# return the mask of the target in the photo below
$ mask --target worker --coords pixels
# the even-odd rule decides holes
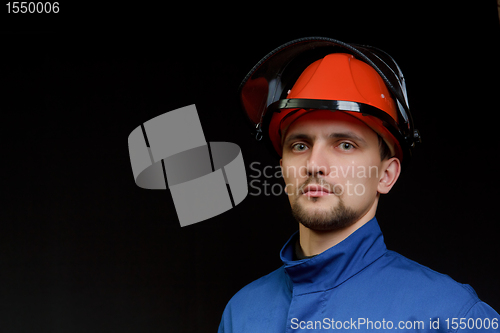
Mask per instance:
[[[225,308],[218,333],[317,332],[338,329],[362,331],[381,330],[432,332],[458,332],[473,331],[500,332],[499,313],[479,299],[473,289],[386,248],[381,230],[375,216],[380,196],[389,192],[397,181],[403,169],[410,163],[414,148],[421,142],[419,132],[414,127],[408,103],[405,80],[396,62],[386,53],[373,47],[345,43],[330,38],[312,37],[292,41],[275,49],[261,60],[244,79],[240,87],[242,106],[255,131],[256,139],[265,143],[278,156],[292,213],[300,228],[283,247],[280,254],[283,265],[269,274],[247,285],[234,295]]]

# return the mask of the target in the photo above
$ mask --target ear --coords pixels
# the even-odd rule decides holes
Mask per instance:
[[[394,157],[383,162],[383,171],[377,187],[378,192],[382,194],[387,194],[392,188],[396,182],[399,177],[401,170],[401,164],[398,158]]]

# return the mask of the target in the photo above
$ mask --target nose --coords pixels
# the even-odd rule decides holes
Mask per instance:
[[[329,173],[329,167],[327,162],[327,158],[326,158],[324,149],[322,149],[321,145],[315,145],[311,148],[309,157],[307,161],[307,166],[306,168],[308,177],[326,177]]]

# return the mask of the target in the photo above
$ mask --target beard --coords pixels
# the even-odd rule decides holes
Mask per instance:
[[[352,225],[361,217],[361,214],[350,207],[347,207],[344,202],[341,195],[334,194],[337,195],[339,200],[337,205],[333,206],[330,210],[322,210],[318,209],[308,210],[303,207],[298,201],[301,197],[296,197],[292,206],[292,214],[297,221],[309,229],[317,231],[332,231],[342,229]],[[300,187],[313,183],[313,179],[309,179]],[[309,198],[309,200],[316,202],[319,198]],[[322,180],[318,182],[327,185]]]

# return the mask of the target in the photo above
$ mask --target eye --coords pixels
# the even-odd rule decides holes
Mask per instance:
[[[292,145],[292,150],[298,152],[302,152],[308,149],[307,145],[306,145],[303,143],[297,143]]]
[[[346,151],[347,151],[351,150],[355,148],[354,145],[348,142],[343,142],[337,147],[340,147],[341,150]]]

